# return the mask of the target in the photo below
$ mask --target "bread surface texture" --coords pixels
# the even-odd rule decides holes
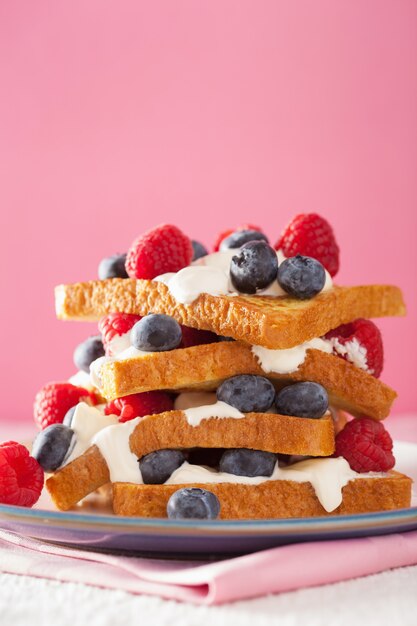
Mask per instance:
[[[309,381],[316,382],[324,386],[329,395],[331,405],[346,411],[355,416],[365,415],[378,419],[383,419],[388,416],[397,393],[378,379],[340,357],[313,349],[308,350],[304,361],[297,370],[288,374],[265,373],[249,346],[240,342],[220,342],[163,352],[148,353],[143,356],[105,363],[101,368],[102,394],[110,400],[127,395],[161,389],[179,392],[186,390],[214,390],[228,377],[243,374],[263,375],[270,379],[279,387],[292,382]]]
[[[335,510],[329,513],[323,508],[316,495],[311,483],[301,483],[283,480],[268,481],[255,485],[233,483],[168,485],[136,485],[129,483],[113,483],[113,508],[117,515],[162,518],[167,517],[166,508],[170,496],[179,489],[192,486],[210,490],[220,499],[220,519],[255,519],[298,518],[334,515],[344,515],[405,508],[410,506],[411,498],[411,478],[392,470],[386,477],[376,478],[357,479],[349,482],[342,490],[343,498],[342,504]]]
[[[56,310],[58,318],[65,320],[97,320],[111,312],[121,312],[145,315],[152,313],[162,313],[172,316],[180,323],[194,328],[207,330],[255,345],[278,349],[291,348],[315,337],[321,336],[340,325],[361,317],[368,318],[405,315],[405,307],[401,291],[398,287],[387,285],[371,285],[348,287],[335,287],[309,300],[299,300],[287,297],[249,296],[214,296],[202,293],[192,304],[184,305],[177,302],[164,283],[146,280],[120,279],[119,278],[57,286],[55,292]]]

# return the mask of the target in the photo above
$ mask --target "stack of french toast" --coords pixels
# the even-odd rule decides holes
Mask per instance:
[[[248,224],[220,235],[212,254],[173,225],[162,225],[137,238],[127,253],[108,257],[99,264],[99,279],[56,287],[56,308],[58,319],[98,322],[100,331],[75,348],[74,359],[78,372],[67,382],[48,384],[37,394],[34,417],[41,431],[34,442],[32,454],[49,475],[45,484],[57,508],[67,510],[109,483],[114,513],[126,516],[215,519],[289,518],[360,513],[410,507],[411,479],[395,470],[391,437],[382,422],[389,414],[397,393],[379,379],[384,362],[381,333],[371,319],[406,314],[401,291],[393,285],[338,286],[333,282],[339,267],[339,249],[329,223],[317,214],[296,215],[273,246],[259,228]]]

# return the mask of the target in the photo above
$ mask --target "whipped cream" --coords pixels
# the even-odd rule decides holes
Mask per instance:
[[[244,418],[245,415],[230,405],[222,401],[218,401],[215,393],[203,392],[187,392],[179,395],[174,402],[174,409],[178,410],[182,410],[189,425],[194,426],[199,426],[204,419],[215,418],[232,418],[237,419]]]
[[[75,445],[64,460],[62,466],[66,465],[85,452],[90,447],[93,437],[100,431],[111,425],[118,423],[118,417],[114,415],[104,415],[104,405],[98,405],[98,407],[94,407],[82,402],[76,407],[71,424],[71,428],[74,432]]]
[[[202,257],[187,267],[175,273],[169,273],[158,276],[152,280],[166,284],[172,296],[179,302],[183,304],[191,304],[200,294],[205,293],[216,296],[222,295],[235,296],[239,294],[230,281],[230,264],[232,257],[238,253],[239,249],[233,249],[218,252]],[[287,295],[276,280],[267,289],[256,292],[256,296],[283,296]],[[334,283],[326,269],[326,281],[322,291],[326,291],[332,288]],[[278,263],[286,259],[282,252],[277,251]]]
[[[352,470],[346,460],[342,457],[336,458],[318,458],[301,461],[290,466],[282,467],[277,463],[271,476],[267,477],[260,476],[256,477],[239,476],[223,472],[218,472],[210,468],[190,464],[186,462],[174,472],[165,484],[211,484],[228,483],[258,485],[267,481],[286,480],[301,483],[308,482],[312,484],[317,497],[324,509],[328,512],[332,512],[342,503],[343,497],[342,490],[351,480],[382,477],[386,474],[375,473],[360,474]]]
[[[128,482],[138,484],[143,484],[137,456],[131,452],[129,440],[132,433],[142,418],[138,417],[125,423],[120,423],[108,427],[101,431],[93,438],[92,443],[98,447],[108,466],[111,482]]]
[[[370,374],[374,374],[374,371],[368,367],[367,356],[367,349],[355,338],[343,344],[340,343],[337,337],[328,339],[330,344],[340,356],[345,356],[347,360],[357,367],[366,371]]]
[[[81,370],[80,370],[68,379],[68,382],[76,386],[82,387],[90,391],[94,391],[94,386],[91,379],[90,374]]]
[[[315,338],[304,343],[289,349],[284,349],[280,350],[270,349],[260,346],[252,346],[252,352],[256,357],[261,367],[265,373],[275,372],[282,374],[287,374],[296,371],[304,361],[308,349],[313,349],[320,350],[329,354],[333,352],[333,347],[330,341],[319,338]]]

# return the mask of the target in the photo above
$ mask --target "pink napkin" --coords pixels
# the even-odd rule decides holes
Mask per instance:
[[[252,554],[214,563],[195,563],[116,556],[61,547],[0,530],[0,571],[71,582],[79,582],[99,587],[124,590],[133,593],[153,594],[166,598],[202,604],[214,604],[331,583],[380,572],[392,568],[417,564],[417,531],[376,537],[304,543],[279,547]],[[416,415],[392,419],[391,433],[398,439],[417,442]]]
[[[417,564],[417,531],[378,537],[307,543],[284,546],[215,563],[201,564],[115,556],[70,549],[19,536],[5,531],[0,531],[0,571],[65,581],[78,582],[100,587],[125,590],[129,592],[150,594],[177,600],[210,605],[340,581],[379,572],[396,567]]]

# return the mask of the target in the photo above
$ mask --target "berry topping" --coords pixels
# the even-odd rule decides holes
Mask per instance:
[[[245,413],[254,412],[265,412],[269,410],[274,402],[275,390],[271,382],[265,377],[254,375],[237,375],[224,381],[217,390],[217,399],[224,402]]]
[[[90,364],[97,359],[105,355],[105,352],[101,336],[92,336],[77,346],[74,352],[73,357],[74,363],[77,368],[78,369],[88,373],[90,372]]]
[[[257,230],[240,230],[234,232],[223,240],[220,245],[220,251],[231,249],[239,248],[245,244],[251,241],[264,241],[268,244],[268,238],[261,232]]]
[[[324,338],[331,341],[335,354],[342,357],[376,377],[379,377],[383,369],[384,355],[382,337],[378,328],[372,321],[364,319],[358,319],[350,323],[342,325],[326,334]]]
[[[282,388],[276,395],[275,402],[276,408],[279,414],[299,417],[312,418],[319,418],[323,416],[328,409],[328,395],[325,389],[320,384],[312,382],[302,382],[291,385]]]
[[[7,504],[30,507],[36,503],[40,496],[43,487],[44,477],[43,471],[36,459],[31,456],[25,446],[15,442],[9,441],[0,445],[0,503]]]
[[[192,328],[185,326],[181,326],[182,334],[182,340],[180,346],[182,348],[200,345],[213,343],[218,341],[218,336],[214,333],[210,331],[200,330]]]
[[[321,263],[312,257],[298,255],[288,258],[281,263],[278,269],[277,279],[279,284],[287,293],[296,298],[301,299],[309,299],[316,295],[323,289],[326,279],[325,271]]]
[[[242,246],[236,256],[233,255],[230,266],[230,275],[232,284],[239,292],[249,294],[255,294],[257,290],[261,290],[267,287],[276,279],[278,270],[278,262],[276,253],[272,247],[267,243],[263,241],[250,241]]]
[[[96,402],[94,394],[83,388],[66,383],[49,383],[42,388],[36,395],[34,407],[34,418],[35,422],[40,429],[44,429],[51,424],[62,423],[66,414],[70,408],[82,401],[92,404]]]
[[[33,443],[32,451],[32,455],[46,472],[52,472],[58,469],[62,464],[68,452],[72,449],[75,444],[74,430],[63,424],[52,424],[38,434]]]
[[[277,459],[274,453],[257,450],[240,448],[238,449],[229,449],[224,452],[220,461],[219,468],[220,471],[236,475],[252,477],[261,476],[271,476],[273,472]]]
[[[147,232],[136,239],[127,253],[126,266],[127,273],[131,278],[144,279],[151,279],[162,274],[172,272],[176,272],[190,264],[193,254],[193,248],[190,239],[179,229],[175,226],[167,224],[157,227]]]
[[[142,319],[142,317],[137,315],[124,313],[111,313],[100,320],[98,327],[101,334],[106,355],[111,356],[113,355],[112,345],[112,340],[116,338],[124,335],[129,332],[138,321]]]
[[[347,423],[343,429],[336,435],[336,445],[335,456],[341,456],[346,459],[353,470],[360,473],[373,472],[386,472],[394,467],[395,459],[392,453],[393,445],[391,437],[384,427],[382,423],[366,417],[355,419]]]
[[[148,392],[138,393],[119,398],[108,403],[105,408],[105,414],[119,416],[119,422],[125,422],[137,417],[141,417],[148,415],[161,413],[173,410],[174,404],[171,397],[168,393],[161,391],[150,391]]]
[[[221,242],[234,233],[238,231],[249,231],[247,230],[253,231],[262,232],[261,228],[252,224],[245,224],[234,229],[229,229],[219,234],[217,238],[213,247],[213,251],[215,252],[219,251]]]
[[[181,327],[176,320],[169,316],[164,314],[149,314],[134,325],[130,334],[130,339],[133,346],[140,351],[153,352],[168,351],[177,348],[181,344],[182,338],[182,334]]]
[[[162,484],[171,476],[173,472],[181,466],[185,460],[184,454],[179,450],[163,449],[147,454],[138,461],[144,484]]]
[[[198,241],[194,240],[191,240],[193,251],[192,261],[194,261],[202,257],[207,256],[208,252],[204,245]]]
[[[167,505],[167,514],[169,519],[215,519],[219,516],[220,510],[220,503],[216,495],[209,491],[201,488],[192,487],[181,489],[173,493],[169,499]]]
[[[111,278],[128,278],[125,266],[127,254],[118,254],[108,257],[102,259],[99,265],[98,270],[98,275],[100,280],[103,280]]]
[[[275,250],[281,250],[286,257],[291,257],[299,254],[312,257],[320,261],[330,274],[331,276],[335,276],[339,269],[339,248],[332,229],[329,223],[322,217],[314,213],[308,214],[299,214],[294,218],[282,233],[275,246]]]

